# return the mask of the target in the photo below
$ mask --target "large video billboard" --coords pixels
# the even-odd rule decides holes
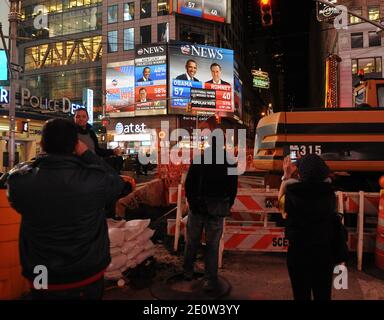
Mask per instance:
[[[135,63],[135,95],[136,99],[135,108],[135,115],[153,115],[166,114],[167,112],[166,106],[167,90],[167,59],[166,55],[167,51],[165,45],[149,45],[147,46],[141,46],[136,48]]]
[[[221,112],[234,112],[233,80],[234,80],[233,50],[219,48],[200,45],[174,43],[169,46],[169,54],[170,94],[169,113],[175,113],[182,114],[187,113],[189,103],[192,108],[193,113],[199,113],[202,111],[214,113]]]
[[[230,8],[227,0],[174,0],[177,2],[177,6],[176,10],[178,13],[201,18],[214,21],[221,22],[225,22],[230,23]]]
[[[110,113],[112,117],[116,115],[120,117],[129,116],[134,116],[135,106],[135,94],[134,90],[135,84],[135,73],[134,60],[107,64],[106,79],[106,112]]]

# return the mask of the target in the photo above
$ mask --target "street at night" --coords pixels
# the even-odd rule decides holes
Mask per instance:
[[[309,0],[297,2],[276,0],[0,0],[0,300],[14,300],[23,305],[35,300],[118,300],[128,302],[134,319],[228,317],[242,319],[253,310],[249,301],[364,300],[384,300],[384,91],[383,60],[384,0]]]

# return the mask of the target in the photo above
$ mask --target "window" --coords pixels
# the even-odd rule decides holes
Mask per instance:
[[[167,23],[161,23],[160,25],[159,23],[157,28],[158,34],[158,42],[167,42],[168,33],[167,28]]]
[[[125,51],[134,49],[134,28],[127,28],[129,29],[124,29],[124,35],[123,46],[123,50],[125,50]]]
[[[356,24],[361,22],[361,19],[358,18],[354,16],[350,15],[349,18],[350,16],[349,20],[350,18],[350,24]],[[354,8],[350,9],[350,12],[353,13],[357,14],[361,16],[362,14],[362,8]]]
[[[108,6],[108,23],[116,23],[118,20],[118,5],[111,5],[113,6]]]
[[[158,0],[157,3],[157,15],[159,16],[168,15],[169,13],[169,9],[168,0]]]
[[[117,52],[118,50],[118,31],[109,31],[108,34],[108,52]]]
[[[352,74],[357,75],[358,71],[360,70],[364,70],[364,75],[368,74],[377,73],[381,78],[382,68],[382,61],[381,57],[373,57],[371,58],[353,59],[352,62]]]
[[[370,47],[381,46],[381,35],[373,31],[368,33],[369,35],[369,45]]]
[[[151,17],[151,0],[141,0],[140,7],[140,18],[142,19]]]
[[[127,21],[134,20],[134,13],[135,7],[134,2],[130,2],[132,3],[125,3],[124,6],[123,17],[124,21]]]
[[[363,34],[362,32],[360,33],[352,33],[351,36],[351,48],[363,48]]]
[[[151,42],[151,26],[149,25],[147,26],[141,26],[140,29],[140,43],[143,44],[150,44]]]
[[[368,14],[369,20],[374,21],[376,21],[380,19],[380,10],[379,6],[370,6],[372,7],[368,7]]]

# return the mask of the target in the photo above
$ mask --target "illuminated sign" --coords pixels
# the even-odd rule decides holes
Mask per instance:
[[[317,18],[319,22],[331,20],[332,19],[339,15],[340,15],[340,10],[337,8],[321,3],[317,2]],[[335,5],[337,5],[337,0],[329,0],[329,2]]]
[[[193,113],[204,111],[213,113],[220,112],[234,112],[233,80],[234,82],[234,73],[233,50],[206,46],[202,45],[182,44],[175,43],[169,46],[170,93],[171,97],[169,113],[175,113],[182,114],[186,113],[190,103]]]
[[[174,0],[177,4],[177,11],[178,13],[196,17],[219,22],[225,22],[230,23],[230,8],[227,0]]]
[[[120,122],[118,122],[115,126],[115,132],[117,135],[126,134],[132,134],[145,133],[146,131],[145,126],[146,128],[146,124],[143,123],[139,124],[134,124],[132,123],[128,124],[124,124]]]
[[[9,91],[5,89],[0,87],[0,104],[8,104],[9,102]]]
[[[106,110],[112,117],[114,113],[119,116],[134,116],[134,112],[135,94],[134,90],[135,84],[134,60],[120,62],[107,64],[106,79]]]
[[[8,79],[8,71],[7,58],[5,50],[0,50],[0,81],[7,81]]]
[[[166,114],[167,80],[167,67],[166,63],[167,59],[165,45],[150,45],[146,46],[140,46],[136,48],[135,61],[135,116]]]
[[[88,122],[92,125],[93,123],[93,90],[89,88],[83,88],[83,104],[84,106],[87,110],[89,118]]]

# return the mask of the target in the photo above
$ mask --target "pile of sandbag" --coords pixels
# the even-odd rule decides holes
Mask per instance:
[[[150,240],[156,230],[148,228],[151,219],[142,220],[118,221],[111,219],[107,219],[110,244],[110,252],[112,260],[105,273],[105,279],[112,280],[118,280],[123,277],[122,273],[128,269],[133,268],[140,264],[148,258],[154,255],[155,249],[153,242]]]

